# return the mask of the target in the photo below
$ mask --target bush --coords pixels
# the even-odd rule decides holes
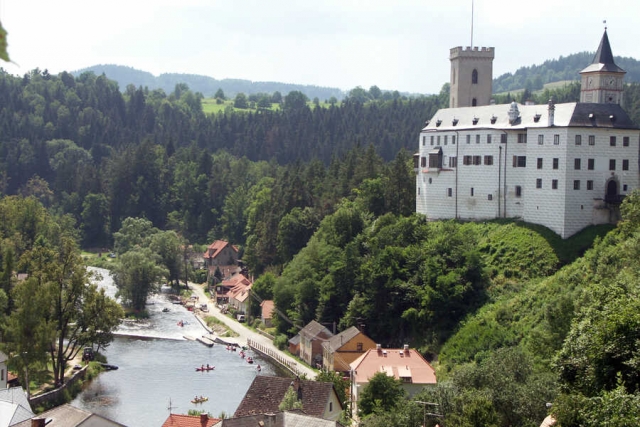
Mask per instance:
[[[276,347],[280,350],[285,350],[288,344],[288,337],[284,334],[280,334],[275,337],[275,338],[273,342]]]

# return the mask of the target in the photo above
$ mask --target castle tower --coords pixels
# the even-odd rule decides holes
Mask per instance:
[[[614,103],[623,106],[623,79],[626,72],[615,64],[607,33],[606,28],[597,51],[591,64],[580,72],[581,76],[581,87],[580,102],[589,103]]]
[[[455,47],[450,49],[451,72],[450,95],[450,108],[489,105],[492,93],[492,64],[494,57],[494,47],[470,48]]]

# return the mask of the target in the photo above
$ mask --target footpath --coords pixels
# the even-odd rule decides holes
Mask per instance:
[[[225,337],[221,337],[222,340],[236,343],[240,345],[248,345],[250,342],[252,347],[256,348],[261,352],[278,361],[292,368],[300,375],[305,375],[307,379],[315,379],[317,374],[314,370],[288,354],[279,350],[270,339],[246,327],[242,324],[222,313],[215,303],[208,298],[202,285],[189,282],[189,287],[193,295],[197,296],[200,303],[206,300],[209,310],[207,313],[200,310],[194,310],[195,315],[201,319],[204,324],[204,318],[208,316],[212,316],[224,323],[229,329],[238,334],[238,337],[229,338]]]

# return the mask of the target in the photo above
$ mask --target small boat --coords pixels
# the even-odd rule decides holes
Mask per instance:
[[[195,370],[198,371],[210,371],[215,369],[215,366],[202,366],[200,367],[196,367]]]
[[[169,312],[170,312],[170,309],[166,307],[164,308],[163,308],[162,312],[166,312],[164,313]]]
[[[245,358],[245,354],[242,350],[239,354],[241,358]]]
[[[191,399],[191,403],[197,404],[202,403],[208,401],[208,397],[201,397],[203,396],[195,398],[192,401]]]
[[[256,368],[256,369],[259,373],[261,370],[261,366],[258,364]]]
[[[101,363],[102,367],[107,371],[116,370],[118,370],[118,366],[116,365],[107,364],[105,363]]]
[[[181,319],[181,321],[177,322],[177,325],[181,327],[185,326],[184,325],[184,323]]]
[[[247,357],[246,359],[247,363],[252,364],[255,362],[253,360],[252,357]]]

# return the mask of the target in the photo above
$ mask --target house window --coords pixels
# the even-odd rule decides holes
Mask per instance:
[[[543,179],[540,178],[536,179],[536,187],[537,189],[541,189],[542,187],[542,180]]]
[[[333,402],[329,402],[329,411],[332,412],[333,410]]]
[[[520,143],[527,143],[527,134],[525,133],[521,133],[523,134],[518,134],[518,138],[517,142]]]
[[[575,135],[575,145],[581,145],[582,142],[581,135]]]
[[[438,134],[437,139],[436,145],[439,146],[440,146],[441,140],[441,136],[439,135]]]
[[[625,171],[629,170],[629,160],[627,159],[623,159],[622,162],[622,170]]]
[[[484,156],[484,165],[493,165],[493,156],[491,155],[488,155]]]
[[[610,136],[610,146],[616,146],[616,136]]]
[[[595,135],[589,135],[588,140],[588,145],[592,145],[591,146],[595,145]]]
[[[448,137],[446,134],[444,137],[444,145],[447,145],[448,143]]]
[[[628,136],[624,136],[626,137],[623,137],[623,146],[627,147],[628,145],[629,147],[630,138]]]
[[[543,158],[537,158],[537,169],[542,169],[543,167]]]
[[[472,163],[472,156],[468,155],[464,155],[466,156],[463,156],[463,165],[471,165]]]
[[[422,139],[422,145],[424,146],[426,143],[426,136],[423,136]]]
[[[557,179],[553,179],[552,182],[552,189],[556,190],[558,187],[558,181]]]
[[[470,189],[470,196],[473,197],[474,195],[474,189],[472,186]]]
[[[559,158],[553,158],[553,162],[552,160],[553,165],[552,166],[554,170],[557,170],[559,167]]]
[[[616,168],[616,160],[614,159],[610,159],[609,162],[609,170],[615,170]]]
[[[560,135],[558,134],[554,134],[554,145],[559,145],[560,141]]]
[[[472,84],[477,84],[478,82],[478,73],[477,69],[474,69],[472,72]]]
[[[469,134],[467,135],[466,136],[466,143],[469,144],[470,144],[471,139],[471,135]]]
[[[627,185],[628,184],[623,184],[623,191],[626,192],[628,188]]]
[[[576,170],[580,170],[581,168],[581,159],[579,158],[575,158],[574,161],[574,169]]]
[[[432,145],[433,147],[434,143],[434,136],[432,136],[434,135],[430,136],[430,145]]]
[[[507,134],[501,134],[501,141],[499,142],[503,143],[507,143]]]
[[[453,156],[454,157],[449,157],[449,167],[453,168],[457,167],[457,157]]]
[[[513,156],[513,167],[526,167],[526,156]]]
[[[520,186],[515,186],[515,197],[519,197],[518,198],[522,196],[522,187]]]
[[[543,145],[544,143],[544,136],[545,135],[541,134],[539,135],[538,136],[538,145]]]
[[[363,344],[362,342],[358,342],[357,345],[357,351],[361,352],[362,350],[363,352]]]
[[[452,197],[452,188],[448,188],[447,191],[447,195],[448,197]]]
[[[591,180],[587,180],[586,184],[587,186],[587,190],[593,190],[593,181]]]
[[[594,170],[595,164],[595,159],[591,158],[589,159],[588,160],[588,170]]]
[[[493,198],[493,195],[492,194],[488,194],[488,199],[490,202]]]
[[[454,134],[452,137],[452,145],[455,145],[456,141],[456,137]]]
[[[421,167],[424,167],[422,168],[426,167],[426,162],[427,164],[426,159],[427,161],[426,157],[421,157]]]
[[[491,144],[492,140],[492,138],[491,134],[487,134],[487,144]]]
[[[481,165],[482,160],[482,156],[478,155],[474,156],[473,157],[473,164],[476,165]]]
[[[442,168],[442,155],[441,151],[437,153],[429,153],[429,168],[436,168],[438,169]]]
[[[481,137],[478,133],[476,136],[476,143],[479,144],[480,142],[480,137]]]
[[[580,180],[574,180],[573,183],[573,189],[576,190],[580,190]]]

